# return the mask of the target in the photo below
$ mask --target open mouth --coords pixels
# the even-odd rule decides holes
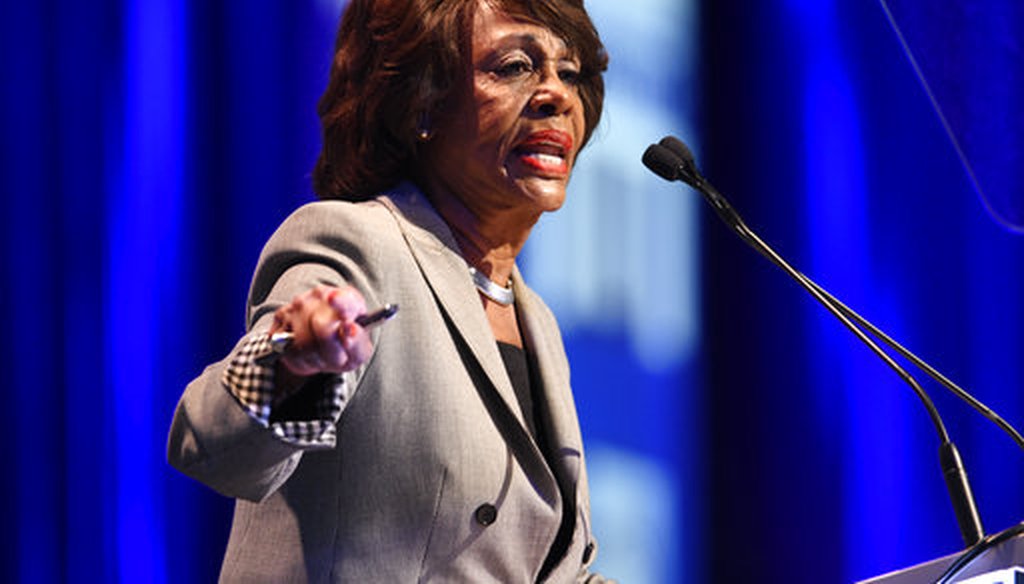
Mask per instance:
[[[556,130],[545,130],[530,134],[525,140],[516,147],[514,151],[520,161],[528,167],[546,174],[564,175],[568,173],[569,168],[568,155],[571,151],[573,142],[572,138],[568,133]]]

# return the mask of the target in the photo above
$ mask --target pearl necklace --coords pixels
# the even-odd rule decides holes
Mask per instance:
[[[509,280],[509,287],[503,287],[495,283],[488,277],[471,266],[469,266],[469,271],[476,287],[485,296],[503,306],[510,306],[515,300],[515,296]]]

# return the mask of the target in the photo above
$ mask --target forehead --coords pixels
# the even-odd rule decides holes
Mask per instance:
[[[513,16],[491,2],[481,2],[476,9],[472,23],[471,39],[474,56],[487,50],[526,45],[540,47],[563,57],[569,53],[566,42],[547,27],[522,16]]]

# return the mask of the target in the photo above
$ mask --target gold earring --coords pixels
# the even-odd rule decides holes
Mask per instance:
[[[421,142],[429,142],[434,136],[434,132],[431,127],[430,114],[425,112],[419,116],[419,120],[416,129],[416,137]]]

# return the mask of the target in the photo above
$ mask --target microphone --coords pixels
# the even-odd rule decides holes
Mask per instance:
[[[892,338],[868,320],[847,306],[806,275],[798,272],[802,280],[827,298],[833,306],[895,351],[952,393],[965,402],[1005,432],[1024,451],[1024,437],[1018,431],[995,412],[919,357]],[[696,167],[694,157],[687,145],[674,136],[667,136],[659,142],[659,148],[648,148],[652,162],[648,165],[648,152],[643,161],[658,174],[667,180],[682,180],[700,191],[699,183],[705,181]],[[734,212],[734,218],[730,225],[743,223]],[[716,191],[719,203],[731,207]],[[662,169],[672,169],[669,174],[663,174],[664,170],[654,170],[652,164]],[[680,169],[676,169],[673,165],[680,165]]]
[[[669,136],[648,147],[643,156],[643,163],[656,174],[669,181],[682,181],[701,193],[723,221],[747,243],[790,276],[908,384],[924,405],[940,439],[940,463],[962,537],[968,548],[983,540],[984,533],[977,507],[959,452],[953,444],[934,404],[915,379],[863,331],[852,320],[870,324],[798,271],[748,227],[726,198],[703,177],[689,148],[675,137]],[[879,330],[875,327],[860,324],[869,330]],[[981,403],[971,398],[968,403]]]

